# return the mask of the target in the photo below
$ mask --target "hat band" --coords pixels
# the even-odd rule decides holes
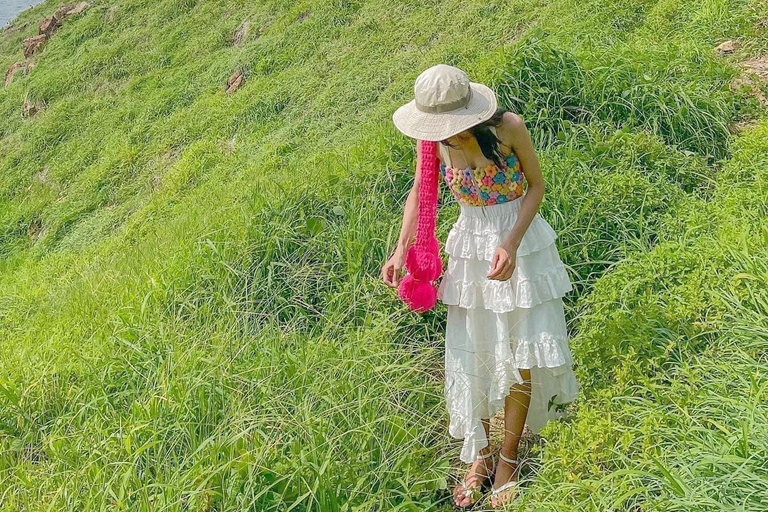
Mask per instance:
[[[414,99],[414,103],[417,109],[423,112],[430,113],[441,113],[449,111],[452,111],[467,105],[469,103],[472,96],[472,89],[470,86],[468,94],[464,97],[451,102],[432,106],[419,104],[418,100]]]

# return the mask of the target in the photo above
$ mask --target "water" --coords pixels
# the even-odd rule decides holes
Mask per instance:
[[[0,0],[0,27],[5,26],[8,22],[12,20],[22,11],[38,3],[41,0]]]

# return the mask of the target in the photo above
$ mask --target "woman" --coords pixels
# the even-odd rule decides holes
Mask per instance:
[[[448,263],[435,294],[447,307],[445,358],[445,396],[450,417],[449,434],[464,441],[459,459],[473,465],[454,490],[454,501],[457,507],[473,506],[492,479],[491,507],[499,507],[516,497],[519,468],[517,448],[526,423],[534,433],[562,413],[562,405],[575,400],[578,386],[572,368],[562,297],[573,288],[555,244],[556,233],[538,212],[545,188],[537,157],[528,132],[520,116],[498,107],[495,93],[483,84],[470,82],[466,74],[456,67],[440,64],[423,71],[415,81],[415,99],[397,109],[392,118],[400,132],[419,141],[437,141],[439,176],[460,204],[460,214],[445,242]],[[427,182],[419,166],[404,210],[402,228],[395,252],[382,268],[383,281],[391,287],[400,287],[406,256],[423,218],[430,210],[419,204],[419,185]],[[490,417],[504,407],[504,438],[496,465],[489,443]],[[417,145],[417,160],[421,162],[423,151]]]

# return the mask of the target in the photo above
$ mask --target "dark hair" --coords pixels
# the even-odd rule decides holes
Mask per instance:
[[[475,137],[482,152],[485,157],[494,162],[497,166],[501,167],[504,156],[499,146],[500,141],[489,128],[492,126],[498,126],[501,124],[503,115],[509,110],[499,107],[489,119],[471,127],[468,131]],[[446,140],[440,141],[440,144],[457,149]]]

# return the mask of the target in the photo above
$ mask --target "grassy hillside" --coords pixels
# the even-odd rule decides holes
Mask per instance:
[[[566,300],[582,394],[569,417],[526,443],[525,489],[516,510],[768,511],[768,382],[765,371],[768,336],[768,122],[764,107],[746,87],[732,87],[740,61],[768,54],[768,4],[763,0],[602,0],[397,2],[393,1],[221,2],[186,0],[95,0],[85,12],[69,18],[33,59],[35,67],[0,90],[0,510],[219,510],[406,511],[449,510],[461,441],[449,439],[442,392],[444,306],[422,316],[409,313],[377,276],[394,243],[413,170],[415,145],[391,126],[393,109],[411,98],[413,80],[421,70],[442,61],[495,88],[503,105],[522,114],[535,138],[548,188],[541,212],[559,233],[558,246],[578,288]],[[25,12],[0,37],[0,69],[22,60],[22,43],[59,4],[47,1]],[[459,210],[444,190],[438,226],[443,240]],[[720,58],[711,50],[727,38],[741,42],[736,54]],[[227,78],[238,69],[245,77],[238,91],[225,94]],[[240,45],[234,36],[245,20],[250,26]],[[25,101],[41,108],[34,116],[22,115]]]

